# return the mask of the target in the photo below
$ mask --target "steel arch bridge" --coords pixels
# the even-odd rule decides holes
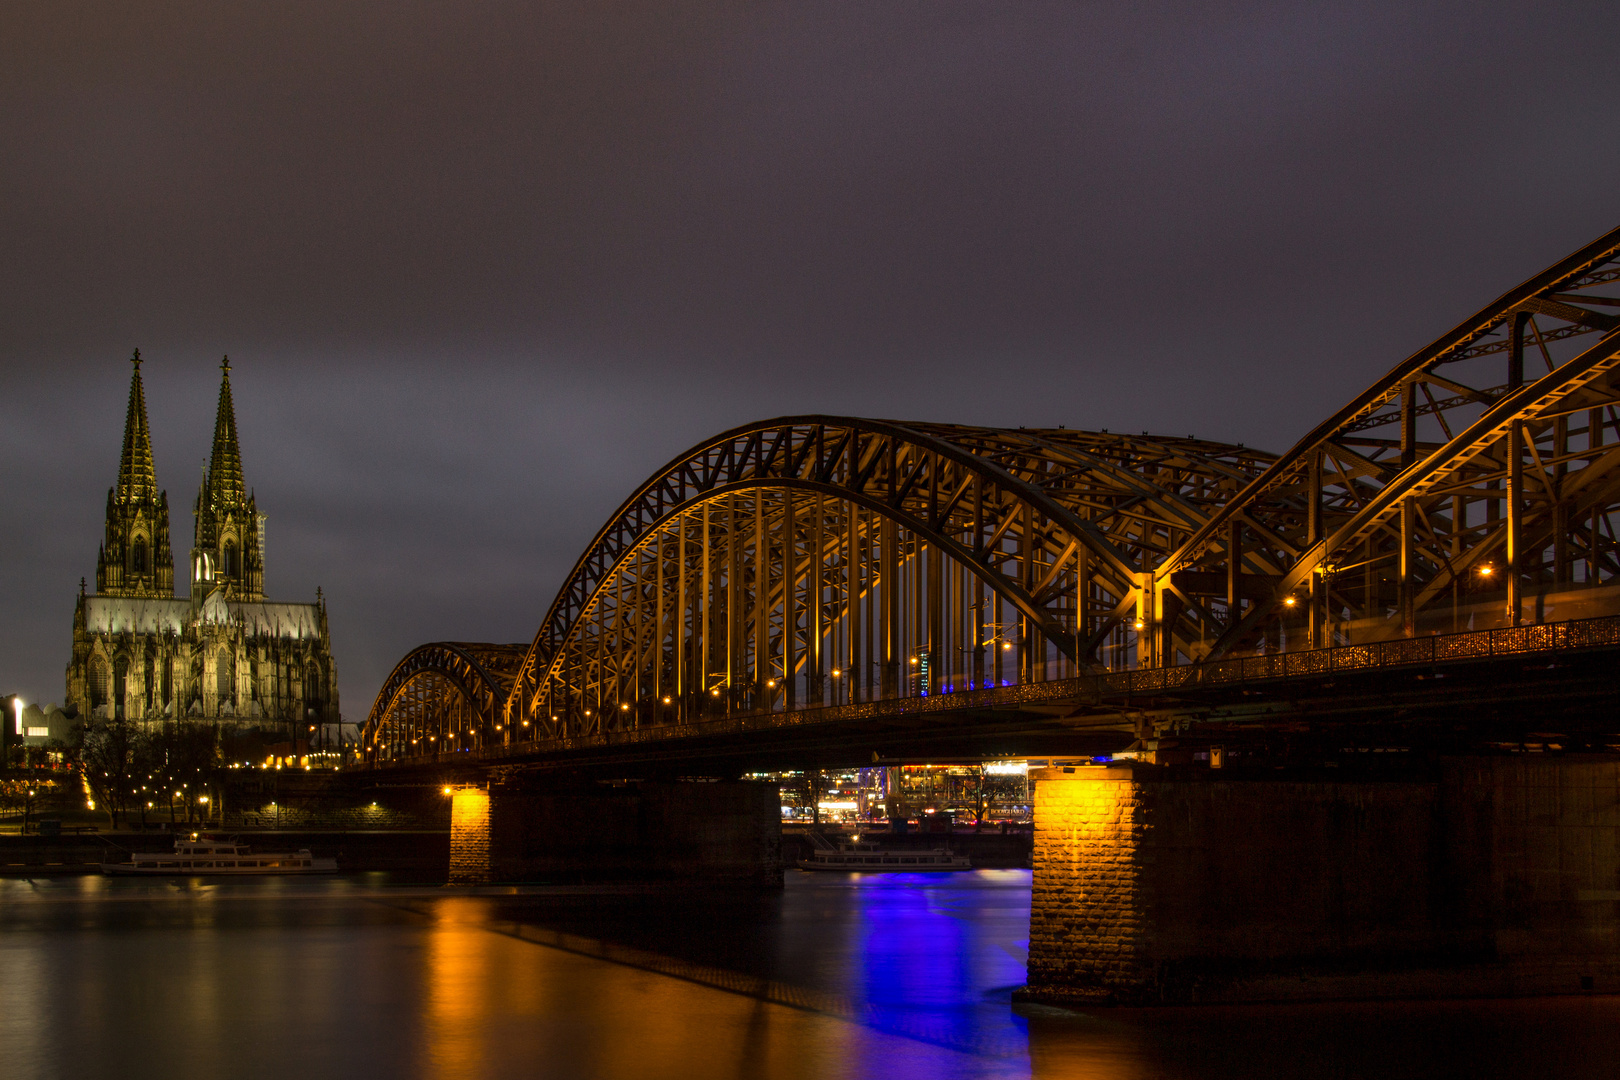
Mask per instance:
[[[1055,681],[1613,613],[1620,609],[1614,512],[1620,497],[1620,287],[1620,230],[1612,231],[1518,287],[1394,369],[1282,455],[1189,438],[1041,429],[1003,429],[820,416],[786,417],[729,430],[675,458],[627,498],[580,557],[528,646],[426,645],[406,658],[384,686],[361,737],[376,762],[442,756],[445,742],[478,749],[555,745],[618,733],[638,740],[678,736],[707,721],[965,694]]]

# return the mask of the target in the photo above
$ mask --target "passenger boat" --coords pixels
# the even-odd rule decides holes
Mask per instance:
[[[294,853],[252,852],[250,848],[234,840],[224,841],[193,836],[190,840],[176,836],[174,852],[164,853],[141,852],[133,854],[130,862],[100,864],[101,872],[111,875],[269,875],[335,873],[338,866],[334,858],[315,858],[307,848]]]
[[[973,869],[969,858],[941,848],[926,850],[883,850],[873,843],[848,843],[816,849],[809,859],[798,860],[799,869],[822,871],[897,872],[923,872],[962,871]]]

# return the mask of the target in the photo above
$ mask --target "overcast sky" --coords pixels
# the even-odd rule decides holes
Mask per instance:
[[[666,460],[720,429],[779,414],[817,412],[968,423],[1154,430],[1284,449],[1324,414],[1497,294],[1620,222],[1620,3],[1302,3],[782,2],[108,3],[11,1],[0,7],[0,499],[0,692],[60,701],[78,579],[93,579],[107,488],[115,481],[132,349],[141,348],[159,481],[170,493],[174,554],[184,581],[195,494],[211,437],[220,354],[230,353],[246,479],[269,517],[266,584],[272,600],[328,599],[345,715],[362,719],[384,675],[410,646],[436,639],[528,641],[580,550],[617,504]]]

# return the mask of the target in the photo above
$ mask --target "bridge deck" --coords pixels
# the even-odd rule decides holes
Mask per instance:
[[[1078,755],[1116,751],[1129,742],[1145,716],[1163,725],[1287,729],[1304,721],[1355,724],[1374,714],[1379,725],[1457,717],[1462,709],[1479,738],[1496,739],[1516,728],[1544,728],[1555,715],[1569,728],[1571,710],[1585,718],[1572,725],[1600,737],[1617,724],[1608,710],[1595,714],[1592,706],[1614,701],[1620,680],[1620,617],[1605,617],[1232,659],[1215,663],[1105,673],[997,688],[794,711],[743,714],[697,722],[534,741],[518,741],[367,766],[368,770],[568,768],[645,763],[779,761],[785,757],[854,763],[904,747],[910,752],[963,757]]]

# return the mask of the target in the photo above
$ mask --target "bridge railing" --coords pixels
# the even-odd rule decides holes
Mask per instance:
[[[1620,645],[1620,615],[1420,637],[1230,659],[1211,663],[1107,673],[1096,676],[1098,696],[1108,697],[1328,674],[1337,672],[1482,659]]]

